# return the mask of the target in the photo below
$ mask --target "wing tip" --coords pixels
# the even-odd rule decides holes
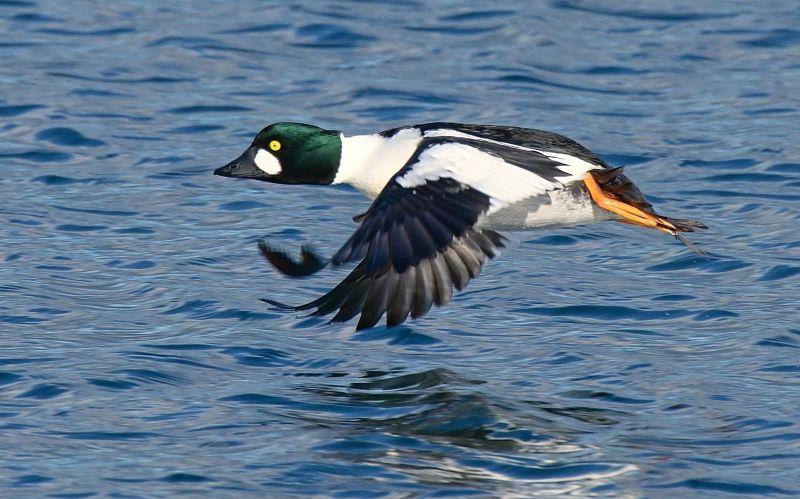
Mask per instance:
[[[316,252],[311,245],[307,243],[302,245],[300,255],[299,261],[296,260],[285,251],[268,244],[266,237],[258,241],[258,248],[262,256],[277,270],[284,275],[291,277],[306,277],[318,272],[324,268],[330,262]]]

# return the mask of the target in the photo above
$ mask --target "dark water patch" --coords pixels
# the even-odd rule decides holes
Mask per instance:
[[[0,0],[0,7],[34,7],[35,3],[30,1],[24,0]]]
[[[43,225],[43,223],[39,221],[35,220],[26,220],[14,218],[10,218],[12,219],[9,219],[9,223],[17,225],[26,226],[39,226]]]
[[[168,155],[170,156],[156,157],[145,157],[138,161],[135,165],[150,164],[171,164],[183,162],[188,161],[194,158],[187,156],[180,156]],[[192,169],[191,172],[196,173],[200,171],[208,172],[210,170],[206,169],[202,170]],[[187,171],[179,172],[185,175],[189,172]],[[169,173],[175,174],[175,172],[173,171]]]
[[[404,121],[410,119],[414,116],[419,115],[424,113],[426,108],[419,106],[414,106],[407,105],[403,106],[380,106],[357,109],[354,111],[358,116],[375,119],[386,122],[395,122]]]
[[[44,107],[43,105],[33,104],[28,104],[26,105],[0,105],[0,117],[14,117],[22,115],[27,113],[36,109],[40,109]]]
[[[788,365],[781,365],[762,368],[758,370],[762,372],[781,373],[800,373],[800,364],[792,364]]]
[[[239,28],[226,30],[218,32],[220,34],[235,34],[258,33],[267,33],[277,31],[285,30],[291,27],[289,24],[277,23],[267,23],[265,24],[258,24],[246,26]]]
[[[563,235],[547,235],[525,242],[529,242],[535,244],[540,244],[550,246],[565,246],[574,245],[578,243],[578,241],[575,237]]]
[[[104,216],[125,217],[131,217],[139,215],[141,213],[132,211],[116,210],[77,208],[60,205],[54,205],[53,207],[60,210],[72,212]]]
[[[704,178],[704,180],[708,180],[714,182],[743,182],[747,183],[752,182],[779,182],[791,180],[793,178],[791,177],[779,174],[774,174],[759,172],[750,172],[746,173],[733,173],[714,175]]]
[[[125,432],[105,431],[81,431],[77,432],[53,432],[53,435],[60,436],[67,439],[75,440],[98,441],[118,441],[145,440],[161,436],[160,434],[152,432],[145,432],[129,431]]]
[[[43,28],[35,30],[35,32],[53,35],[71,37],[69,36],[88,37],[98,37],[102,38],[113,37],[119,35],[133,33],[136,31],[133,27],[119,27],[117,28],[113,28],[94,30],[78,30],[54,28]]]
[[[45,321],[46,319],[31,316],[23,315],[14,315],[0,314],[0,323],[11,324],[37,324]]]
[[[86,137],[82,134],[74,129],[63,127],[57,127],[55,128],[49,128],[38,132],[35,137],[38,140],[44,140],[56,145],[72,147],[98,147],[106,144],[103,141]]]
[[[191,300],[178,307],[163,312],[164,315],[170,315],[183,314],[196,319],[236,319],[241,321],[262,320],[277,319],[282,314],[272,313],[256,312],[232,308],[221,310],[214,310],[213,306],[217,304],[217,302],[202,300]]]
[[[283,315],[278,313],[258,312],[233,308],[230,308],[197,317],[203,319],[235,319],[241,321],[256,321],[273,320],[281,317]]]
[[[339,49],[343,48],[355,48],[366,44],[375,40],[374,37],[357,33],[349,30],[341,26],[332,24],[317,23],[302,26],[294,31],[297,41],[291,44],[298,47],[313,48]]]
[[[476,21],[482,22],[486,20],[501,17],[508,17],[513,16],[517,13],[512,10],[504,10],[499,9],[495,10],[476,10],[455,14],[438,17],[440,21],[451,22]]]
[[[83,88],[79,89],[76,89],[70,92],[71,95],[80,96],[88,96],[101,98],[112,97],[133,97],[133,95],[124,93],[110,91],[101,89],[93,88]]]
[[[615,165],[626,166],[646,163],[655,160],[655,157],[641,155],[627,154],[610,152],[608,153],[604,153],[603,156],[609,164]]]
[[[650,71],[635,69],[631,67],[619,66],[590,66],[592,67],[585,68],[578,71],[580,73],[590,75],[631,75],[646,74]]]
[[[633,9],[609,7],[593,2],[588,2],[581,0],[556,0],[551,3],[554,7],[567,10],[572,10],[617,18],[626,18],[638,20],[646,20],[670,22],[677,22],[700,21],[733,17],[738,15],[732,12],[728,13],[714,12],[687,12],[682,9],[675,9],[678,11],[654,10],[650,10],[645,8]]]
[[[133,382],[137,382],[143,384],[160,384],[173,385],[186,384],[187,380],[181,377],[170,374],[165,372],[141,368],[135,369],[122,369],[113,372],[116,374],[126,375]]]
[[[11,384],[23,379],[23,376],[10,372],[0,371],[0,386],[3,386]]]
[[[573,390],[560,394],[568,398],[586,399],[595,399],[620,404],[651,404],[656,401],[652,399],[636,399],[628,397],[619,396],[612,393],[587,390]]]
[[[44,483],[52,482],[54,479],[51,477],[35,474],[30,474],[17,477],[11,482],[12,487],[28,487]]]
[[[764,339],[756,343],[757,346],[762,346],[784,348],[800,348],[800,338],[800,331],[796,330],[790,330],[796,337],[791,336],[784,334]]]
[[[685,193],[690,195],[703,197],[704,196],[710,196],[722,198],[734,198],[739,197],[746,198],[763,199],[787,201],[800,201],[800,195],[790,194],[779,194],[759,192],[748,192],[714,189],[704,189],[702,190],[686,190]]]
[[[121,380],[101,379],[97,378],[91,378],[86,381],[93,385],[114,390],[126,390],[134,388],[140,385],[129,381]]]
[[[414,91],[409,91],[394,89],[390,89],[375,87],[366,87],[356,90],[352,95],[352,100],[392,99],[406,101],[419,102],[425,104],[453,104],[463,102],[459,98],[451,96],[443,96],[437,93],[433,93]]]
[[[744,262],[740,260],[709,257],[691,254],[693,255],[680,255],[675,257],[667,262],[646,267],[645,270],[651,272],[671,272],[690,269],[699,270],[710,273],[724,273],[751,267],[753,263]]]
[[[206,37],[168,36],[166,36],[145,44],[148,47],[177,46],[193,46],[199,44],[212,43],[216,40]]]
[[[111,232],[119,234],[124,234],[145,235],[154,234],[156,231],[152,229],[144,227],[133,227],[129,228],[114,229]]]
[[[704,321],[730,318],[739,317],[738,313],[727,310],[715,309],[711,309],[698,312],[693,318],[697,321]]]
[[[758,161],[747,158],[738,158],[740,159],[718,160],[685,160],[680,162],[678,166],[686,166],[713,169],[745,169],[757,165]]]
[[[40,43],[26,42],[0,42],[0,49],[5,48],[19,48],[36,47],[44,45]]]
[[[502,26],[466,27],[455,24],[438,24],[440,25],[424,26],[408,26],[404,28],[409,31],[416,32],[422,32],[439,33],[447,35],[456,35],[465,36],[489,33],[500,30]]]
[[[54,398],[67,392],[68,389],[60,385],[48,383],[40,383],[29,390],[16,396],[16,398],[24,398],[37,399],[41,400]]]
[[[654,301],[688,301],[697,299],[697,296],[693,295],[675,294],[668,294],[666,295],[658,295],[651,298]]]
[[[213,481],[213,479],[205,476],[188,473],[178,472],[180,473],[174,473],[161,478],[161,481],[172,483],[199,483]]]
[[[386,341],[390,345],[429,345],[441,343],[440,339],[424,333],[418,332],[409,327],[402,327],[392,328],[378,327],[372,330],[357,332],[352,339],[356,341]]]
[[[69,272],[73,270],[73,268],[68,266],[60,265],[36,265],[34,268],[37,270],[41,270],[55,272]],[[36,319],[36,322],[42,321],[44,319]]]
[[[143,270],[153,268],[157,266],[157,263],[151,260],[141,260],[130,262],[123,261],[119,260],[113,260],[106,263],[106,266],[113,268],[124,269],[139,270]]]
[[[725,481],[703,478],[695,478],[674,483],[652,486],[652,488],[663,489],[688,489],[694,491],[708,491],[719,492],[741,496],[746,495],[762,496],[765,495],[797,495],[800,491],[760,484],[737,481],[733,480]]]
[[[759,279],[762,281],[775,281],[787,279],[795,276],[800,275],[800,266],[782,265],[776,265],[763,274]]]
[[[0,159],[4,158],[19,159],[36,163],[48,163],[67,162],[72,158],[72,154],[56,151],[34,150],[17,153],[0,153]]]
[[[222,130],[226,127],[219,125],[191,125],[189,126],[184,126],[171,129],[167,131],[167,133],[180,134],[200,134],[212,131]]]
[[[617,320],[656,320],[675,319],[691,315],[691,311],[682,309],[658,310],[639,309],[621,306],[595,305],[574,305],[561,307],[528,307],[513,309],[514,313],[560,317],[571,317],[606,321]]]
[[[779,163],[767,167],[767,171],[772,171],[782,173],[800,174],[800,163]]]
[[[484,383],[480,381],[474,381],[463,378],[451,370],[440,368],[425,371],[403,374],[380,372],[368,372],[364,376],[368,381],[350,383],[350,388],[354,390],[376,390],[380,392],[387,390],[410,389],[426,389],[445,385],[460,384],[475,385]]]
[[[76,178],[57,175],[45,175],[34,177],[31,181],[53,186],[60,186],[78,184],[89,184],[94,185],[113,184],[117,182],[112,179],[96,178]]]
[[[188,351],[216,350],[220,348],[216,345],[197,343],[181,343],[179,344],[142,344],[141,347],[163,350]]]
[[[739,42],[741,45],[760,48],[784,48],[791,47],[800,43],[800,31],[789,29],[775,29],[769,31],[768,34],[752,39]]]
[[[232,105],[194,105],[192,106],[187,106],[169,109],[165,112],[176,114],[187,114],[210,113],[219,113],[242,112],[252,111],[252,109],[247,107]]]
[[[175,355],[168,355],[149,352],[133,351],[122,352],[123,356],[135,359],[138,361],[148,361],[161,362],[188,366],[196,368],[219,370],[223,370],[222,368],[215,366],[203,363]]]
[[[137,78],[116,78],[94,77],[81,74],[76,74],[61,72],[47,72],[46,75],[61,78],[107,83],[130,84],[148,84],[152,83],[159,84],[168,84],[187,83],[196,81],[196,78],[184,77],[153,76]]]
[[[24,358],[0,358],[0,366],[5,365],[19,365],[39,363],[53,362],[62,360],[61,358],[51,357],[28,357]]]
[[[224,52],[229,52],[247,54],[258,54],[262,56],[270,54],[262,50],[225,44],[211,38],[201,37],[167,36],[154,41],[147,45],[149,47],[157,47],[172,46],[179,47],[201,53],[213,51]]]
[[[779,107],[771,107],[769,108],[763,108],[743,111],[743,115],[752,116],[773,115],[780,114],[797,113],[797,108]]]
[[[245,200],[241,201],[233,201],[225,203],[219,205],[219,209],[226,211],[245,211],[255,209],[266,208],[269,206],[258,201],[250,200]]]
[[[651,96],[658,95],[658,92],[645,90],[629,90],[605,88],[594,86],[591,87],[558,82],[543,78],[520,74],[511,74],[497,77],[493,80],[503,83],[513,83],[558,88],[564,90],[570,90],[589,93],[616,95],[628,95]]]
[[[288,353],[270,348],[238,347],[232,347],[221,350],[222,354],[229,355],[235,359],[237,363],[244,365],[256,367],[271,367],[291,365],[296,363]]]
[[[100,225],[89,225],[67,224],[56,225],[55,229],[59,231],[68,232],[93,232],[102,231],[108,229],[108,226]]]

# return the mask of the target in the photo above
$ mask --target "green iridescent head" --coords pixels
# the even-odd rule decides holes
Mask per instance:
[[[335,177],[340,162],[342,145],[340,132],[300,123],[280,122],[268,126],[258,133],[250,146],[238,158],[226,165],[215,170],[214,174],[227,177],[250,178],[274,183],[295,184],[330,184]]]

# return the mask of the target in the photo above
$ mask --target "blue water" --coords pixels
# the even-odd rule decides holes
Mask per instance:
[[[469,2],[208,2],[0,0],[0,497],[165,496],[183,492],[219,496],[288,495],[344,496],[589,494],[663,497],[717,494],[800,494],[800,92],[800,12],[795,1],[727,2],[505,1],[477,6]],[[213,177],[211,170],[237,156],[262,125],[292,119],[357,133],[437,120],[532,126],[569,134],[627,170],[663,213],[702,220],[712,228],[691,238],[713,256],[700,257],[662,234],[614,223],[524,234],[450,305],[399,328],[355,332],[353,326],[272,311],[259,297],[300,303],[335,285],[348,270],[327,271],[300,282],[280,276],[259,257],[255,241],[264,236],[293,249],[308,240],[329,255],[355,230],[350,218],[369,203],[350,188],[281,186]]]

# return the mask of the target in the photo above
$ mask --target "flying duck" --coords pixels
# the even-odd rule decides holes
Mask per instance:
[[[282,273],[292,276],[311,275],[330,263],[335,266],[358,261],[353,271],[331,291],[304,305],[292,306],[268,299],[263,300],[284,310],[310,310],[320,316],[336,313],[331,321],[347,321],[360,314],[357,329],[373,327],[385,313],[389,328],[427,313],[433,304],[440,306],[450,302],[454,288],[460,291],[478,274],[486,260],[497,256],[506,239],[497,231],[516,231],[615,220],[654,229],[674,236],[692,247],[680,234],[707,227],[698,222],[659,215],[627,176],[575,141],[557,133],[516,127],[439,122],[396,128],[369,135],[345,136],[341,132],[301,123],[281,122],[264,127],[240,157],[213,172],[217,175],[260,180],[279,184],[349,184],[374,200],[366,212],[353,218],[360,225],[346,243],[327,261],[304,246],[299,263],[261,240],[260,252]]]

